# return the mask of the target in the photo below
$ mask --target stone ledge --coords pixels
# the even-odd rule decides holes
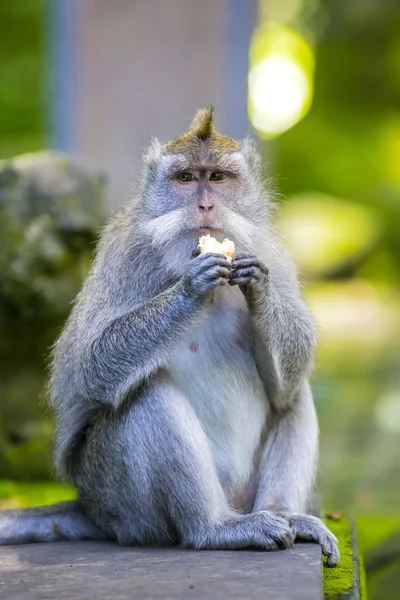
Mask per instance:
[[[269,600],[309,600],[322,598],[322,564],[320,547],[316,544],[300,543],[290,550],[271,552],[249,550],[241,551],[200,551],[171,548],[141,548],[121,547],[111,542],[60,542],[47,544],[32,544],[0,548],[0,596],[12,600],[66,599],[83,600],[93,598],[97,600],[114,599],[182,599],[191,598]]]

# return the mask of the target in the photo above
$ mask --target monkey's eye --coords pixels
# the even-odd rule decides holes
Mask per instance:
[[[210,181],[219,182],[224,180],[225,178],[226,180],[227,175],[221,171],[215,171],[211,173],[210,177]]]
[[[180,172],[177,176],[177,180],[181,183],[188,183],[194,181],[194,177],[192,173],[188,172]]]

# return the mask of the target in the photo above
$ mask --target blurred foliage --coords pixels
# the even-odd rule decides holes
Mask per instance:
[[[103,198],[103,176],[62,154],[54,152],[40,152],[0,161],[0,432],[0,476],[19,478],[47,478],[51,475],[52,425],[44,404],[39,401],[44,395],[48,351],[71,309],[71,302],[76,295],[88,270],[95,238],[106,217],[106,210]]]
[[[368,576],[368,591],[370,600],[378,600],[384,599],[400,600],[400,571],[399,567],[400,557],[400,515],[396,517],[380,516],[363,516],[357,518],[357,530],[360,547],[365,557],[364,561]]]
[[[264,154],[276,182],[280,229],[297,262],[307,298],[318,322],[321,340],[313,385],[321,432],[319,489],[326,509],[334,511],[346,511],[356,515],[360,544],[365,553],[369,599],[400,599],[400,392],[400,3],[396,0],[260,0],[260,22],[277,22],[303,36],[315,53],[314,97],[310,111],[296,126],[264,145]]]
[[[296,262],[303,275],[309,279],[335,279],[351,275],[380,242],[381,232],[377,218],[372,212],[367,211],[356,202],[329,196],[314,192],[290,196],[290,202],[282,206],[279,215],[280,231],[288,246],[296,258]]]
[[[71,486],[63,486],[59,483],[47,481],[29,482],[20,482],[13,480],[0,480],[0,509],[17,508],[51,504],[57,502],[73,499],[76,497],[76,492]]]
[[[45,52],[45,38],[46,0],[5,0],[0,3],[0,29],[1,33],[0,56],[0,157],[12,156],[24,152],[40,149],[46,145],[45,106],[46,85],[45,80],[46,63]]]
[[[303,36],[315,53],[314,99],[309,113],[291,129],[263,146],[269,170],[275,176],[279,207],[278,219],[282,235],[296,259],[307,298],[318,321],[321,339],[313,386],[321,430],[320,489],[326,508],[360,514],[397,513],[400,488],[400,230],[400,40],[400,3],[396,0],[267,0],[260,0],[259,31],[263,22],[277,22]]]

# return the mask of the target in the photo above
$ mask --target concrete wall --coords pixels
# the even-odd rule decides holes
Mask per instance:
[[[244,136],[250,131],[246,111],[248,46],[254,19],[254,0],[58,0],[52,17],[54,86],[53,137],[55,146],[73,152],[89,156],[97,167],[104,169],[110,176],[110,203],[114,208],[129,197],[129,184],[138,172],[142,150],[153,135],[167,141],[186,129],[196,109],[201,105],[212,104],[216,107],[216,124],[228,134],[237,137]]]

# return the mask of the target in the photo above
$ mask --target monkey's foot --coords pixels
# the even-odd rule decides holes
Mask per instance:
[[[255,547],[267,550],[274,550],[285,549],[293,545],[295,536],[287,520],[267,511],[261,511],[245,515],[236,515],[212,528],[195,534],[183,540],[183,546],[200,549],[238,549]]]
[[[338,540],[334,535],[319,518],[305,514],[291,514],[285,515],[289,522],[289,525],[296,538],[300,540],[309,540],[314,541],[320,544],[322,549],[322,553],[327,557],[327,565],[331,567],[336,566],[340,559],[338,544]]]
[[[278,517],[267,511],[261,511],[247,516],[250,528],[255,528],[255,531],[249,532],[249,536],[255,546],[264,548],[268,550],[274,550],[285,549],[293,546],[295,536],[293,531],[285,519]]]

